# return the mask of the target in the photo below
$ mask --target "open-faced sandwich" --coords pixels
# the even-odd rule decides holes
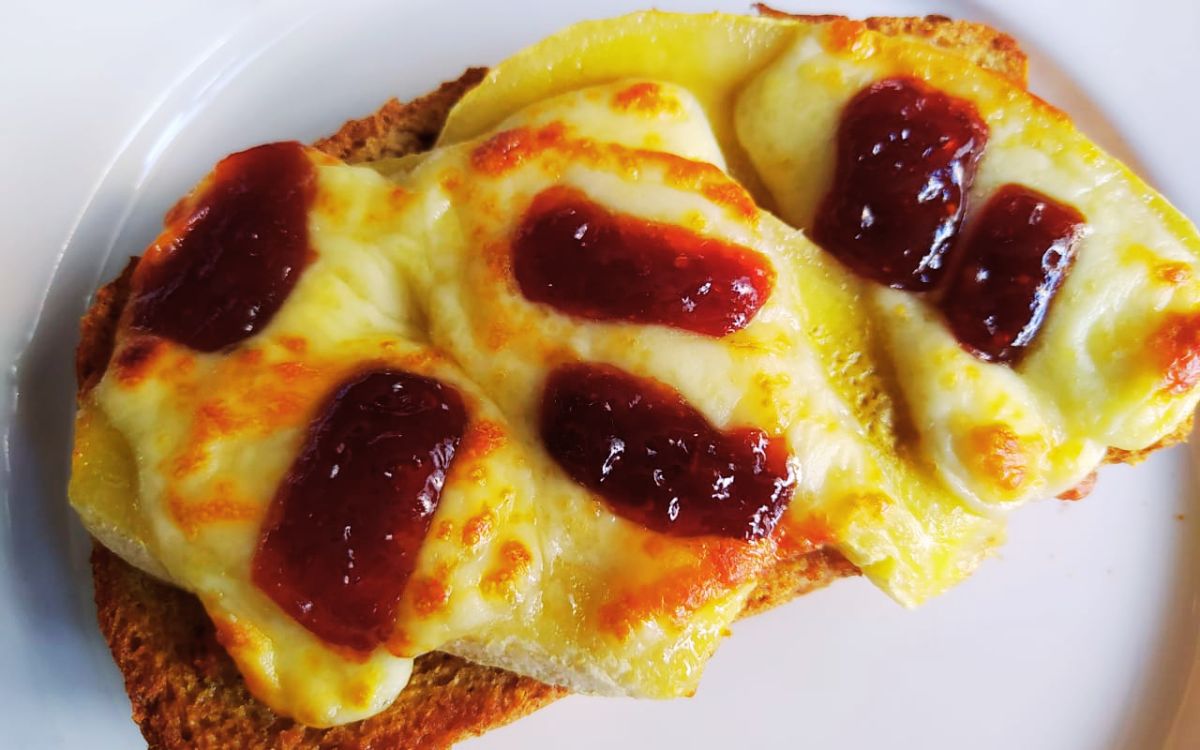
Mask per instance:
[[[228,156],[168,213],[162,235],[96,298],[83,323],[71,502],[98,543],[93,563],[101,627],[125,676],[136,719],[152,747],[336,748],[437,747],[512,719],[569,691],[663,698],[689,695],[733,619],[858,572],[902,605],[914,606],[958,583],[1002,542],[1006,512],[1031,499],[1086,494],[1101,463],[1134,460],[1187,434],[1200,380],[1200,236],[1164,199],[1077,131],[1068,116],[1025,91],[1025,58],[1010,38],[982,26],[934,19],[646,14],[579,24],[409,104],[391,103],[313,147],[277,142]]]

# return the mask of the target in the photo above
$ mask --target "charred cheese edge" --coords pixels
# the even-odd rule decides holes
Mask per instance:
[[[419,158],[352,168],[310,151],[319,179],[307,226],[316,256],[267,328],[225,353],[203,354],[163,339],[144,341],[122,324],[110,370],[79,407],[70,497],[91,532],[130,562],[199,595],[255,697],[308,725],[327,726],[370,716],[402,690],[416,655],[438,648],[583,691],[661,697],[691,693],[708,658],[780,544],[834,545],[889,595],[909,606],[941,592],[970,573],[1003,537],[1003,510],[1071,486],[1093,470],[1108,446],[1142,449],[1176,428],[1196,406],[1195,388],[1168,388],[1164,372],[1198,343],[1197,231],[1161,198],[1077,133],[1066,118],[1009,83],[942,51],[840,22],[811,26],[778,19],[648,13],[573,26],[502,63],[452,111],[437,149]],[[899,72],[917,75],[975,102],[995,133],[974,189],[981,194],[1028,173],[1031,186],[1081,208],[1092,226],[1034,352],[1017,368],[978,361],[960,347],[927,301],[860,280],[803,236],[829,180],[836,113],[865,83]],[[437,377],[463,393],[470,423],[397,615],[394,637],[366,658],[349,658],[296,623],[250,582],[250,561],[268,505],[322,397],[366,362]],[[578,360],[607,363],[676,388],[718,428],[751,425],[787,439],[799,484],[776,537],[754,542],[666,537],[620,517],[564,474],[539,444],[536,412],[542,381],[554,364]],[[507,266],[512,231],[535,194],[559,183],[572,186],[611,210],[745,245],[767,257],[777,275],[774,291],[749,326],[719,340],[665,327],[578,320],[523,298]],[[996,486],[996,461],[1022,461],[1021,483]]]

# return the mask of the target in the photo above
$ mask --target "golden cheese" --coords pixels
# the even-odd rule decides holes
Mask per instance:
[[[1163,392],[1163,367],[1151,350],[1155,332],[1174,310],[1185,316],[1200,300],[1195,271],[1200,245],[1194,229],[1141,181],[1079,133],[1066,116],[997,75],[978,70],[916,41],[874,34],[845,22],[830,28],[810,28],[741,93],[735,111],[738,136],[775,201],[782,218],[807,230],[832,178],[837,120],[846,102],[869,83],[892,76],[918,76],[947,93],[973,103],[991,132],[967,204],[978,208],[1003,183],[1020,183],[1077,208],[1088,218],[1088,229],[1078,248],[1078,258],[1033,351],[1017,367],[981,362],[961,347],[940,321],[939,312],[924,298],[871,285],[869,316],[883,326],[891,360],[922,444],[948,484],[963,495],[991,505],[1056,494],[1078,484],[1095,466],[1107,448],[1146,447],[1172,431],[1195,407],[1195,400]],[[1022,462],[1021,477],[996,469],[1003,462]],[[979,440],[980,431],[1005,432],[1006,440]]]
[[[121,327],[110,370],[80,407],[70,495],[90,531],[132,563],[198,594],[255,696],[305,723],[325,727],[381,711],[404,686],[414,656],[437,648],[595,693],[667,697],[687,694],[762,570],[775,561],[777,541],[667,537],[623,518],[566,476],[539,444],[537,417],[543,380],[556,364],[578,360],[607,363],[672,386],[719,428],[753,426],[787,440],[798,485],[780,526],[803,540],[815,527],[892,598],[914,605],[961,580],[1000,542],[1006,508],[1071,487],[1094,469],[1108,446],[1143,449],[1174,429],[1194,409],[1199,310],[1196,229],[1128,172],[1079,135],[1065,117],[1003,80],[916,41],[886,38],[846,23],[810,25],[775,19],[647,13],[575,26],[501,63],[456,107],[432,153],[371,167],[348,167],[311,152],[318,183],[307,226],[316,257],[267,328],[226,353],[201,353]],[[960,347],[927,299],[861,281],[803,235],[830,180],[837,112],[865,83],[899,73],[919,76],[976,104],[993,131],[974,189],[973,204],[1005,181],[1020,181],[1078,207],[1089,218],[1089,232],[1035,350],[1016,368],[979,361]],[[387,643],[365,658],[351,658],[298,625],[250,581],[250,563],[267,509],[321,401],[345,378],[373,362],[439,378],[462,392],[471,419]],[[577,319],[525,299],[512,276],[510,242],[533,196],[554,185],[568,185],[614,211],[753,248],[776,270],[775,289],[748,327],[718,339],[666,327]]]

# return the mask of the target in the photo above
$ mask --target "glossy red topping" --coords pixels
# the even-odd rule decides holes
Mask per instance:
[[[558,368],[548,378],[541,407],[540,430],[547,451],[573,479],[605,499],[615,513],[654,530],[678,536],[717,535],[752,540],[769,535],[791,498],[795,486],[785,442],[752,428],[719,431],[675,390],[658,382],[637,377],[608,365],[574,364]]]
[[[749,248],[702,236],[681,227],[614,213],[589,199],[583,192],[565,187],[553,187],[536,196],[517,231],[513,247],[513,269],[523,294],[532,301],[547,304],[565,313],[595,320],[613,320],[666,325],[718,338],[745,327],[766,301],[774,283],[774,272],[766,258]]]
[[[944,269],[947,251],[953,246],[963,220],[966,196],[988,137],[988,130],[971,103],[945,94],[914,78],[893,78],[874,83],[855,96],[844,108],[837,136],[837,161],[833,184],[820,207],[813,228],[813,238],[859,274],[900,289],[923,290],[934,285]]]
[[[295,619],[326,642],[365,652],[386,641],[393,630],[395,612],[425,537],[468,418],[461,398],[455,390],[429,378],[392,370],[376,370],[353,378],[334,392],[311,424],[307,441],[276,494],[253,563],[253,581]]]
[[[957,339],[983,359],[1010,362],[1018,360],[1035,339],[1055,295],[1073,262],[1076,244],[1086,220],[1079,211],[1023,186],[1010,184],[999,189],[982,209],[962,251],[962,260],[949,279],[940,305]]]
[[[201,351],[216,351],[248,338],[267,324],[293,288],[310,254],[306,213],[314,195],[315,172],[301,145],[288,142],[264,145],[229,156],[217,165],[211,182],[195,202],[172,240],[138,265],[132,304],[132,326],[162,336]]]

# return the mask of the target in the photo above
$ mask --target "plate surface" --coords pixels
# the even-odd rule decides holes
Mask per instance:
[[[415,96],[471,64],[489,64],[571,21],[655,5],[667,9],[744,11],[749,3],[709,1],[536,3],[266,1],[214,0],[192,6],[111,0],[102,4],[18,2],[0,32],[0,100],[8,104],[0,155],[0,223],[6,238],[0,249],[0,355],[14,365],[4,375],[0,422],[4,434],[0,502],[0,747],[128,749],[141,746],[118,675],[94,624],[85,535],[64,504],[73,392],[71,360],[76,323],[92,290],[153,238],[165,209],[223,154],[255,143],[285,138],[314,139],[393,96]],[[1040,503],[1016,513],[1004,552],[964,585],[914,613],[901,610],[863,581],[849,581],[738,625],[713,660],[696,698],[665,703],[574,697],[463,746],[472,750],[539,747],[775,747],[1049,749],[1200,747],[1200,686],[1194,680],[1200,617],[1200,530],[1192,456],[1180,448],[1159,453],[1142,466],[1105,468],[1097,491],[1082,504]],[[857,15],[938,13],[988,22],[1017,35],[1033,58],[1033,90],[1072,114],[1082,129],[1164,191],[1186,213],[1200,217],[1200,162],[1192,140],[1200,106],[1190,93],[1200,76],[1200,6],[1191,1],[1090,2],[1086,17],[1074,17],[1068,5],[1043,2],[907,2],[779,2],[789,10]]]

